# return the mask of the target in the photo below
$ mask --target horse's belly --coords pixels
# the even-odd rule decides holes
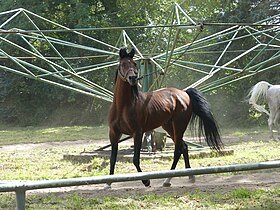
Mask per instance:
[[[135,131],[135,127],[134,129],[129,122],[121,121],[117,124],[119,124],[118,129],[121,133],[128,135],[132,135]]]
[[[171,115],[168,113],[164,113],[160,114],[148,117],[145,124],[144,129],[144,131],[147,131],[152,130],[161,126],[167,122],[169,119],[170,121]]]

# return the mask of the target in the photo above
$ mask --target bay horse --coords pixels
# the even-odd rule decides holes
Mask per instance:
[[[275,141],[275,138],[273,134],[273,129],[274,125],[277,128],[278,132],[278,139],[280,139],[280,129],[279,125],[280,113],[280,85],[273,85],[265,81],[260,81],[251,88],[249,94],[248,93],[249,100],[249,104],[251,104],[257,111],[265,113],[269,116],[268,123],[269,128],[270,132],[270,138],[274,139]],[[257,102],[259,98],[261,98],[265,99],[268,105],[270,111],[266,110],[263,106],[257,104]]]
[[[183,141],[183,136],[189,122],[194,123],[199,119],[198,123],[199,131],[199,136],[204,135],[207,143],[211,148],[221,152],[223,145],[220,136],[219,129],[210,109],[208,103],[198,90],[191,88],[185,91],[174,88],[165,88],[149,92],[142,92],[138,90],[138,70],[135,62],[133,59],[135,52],[133,48],[129,53],[125,47],[119,50],[119,64],[116,75],[113,101],[110,108],[108,120],[109,126],[109,135],[111,146],[110,169],[110,175],[114,174],[115,165],[117,157],[118,145],[119,140],[122,134],[131,135],[134,139],[134,151],[133,162],[138,172],[142,172],[140,165],[140,152],[142,141],[143,133],[154,129],[161,126],[168,133],[175,143],[174,157],[171,169],[174,170],[182,153],[183,155],[185,164],[185,168],[190,168],[188,152],[188,145]],[[170,178],[167,178],[162,186],[170,186]],[[150,180],[141,180],[146,187],[150,186]],[[195,182],[195,176],[189,176],[191,182]],[[110,188],[112,183],[107,183],[104,188]]]

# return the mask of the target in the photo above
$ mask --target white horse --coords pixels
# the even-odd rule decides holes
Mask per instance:
[[[273,85],[265,81],[261,81],[252,87],[248,95],[249,99],[249,104],[251,104],[257,111],[266,113],[269,117],[268,121],[268,125],[270,130],[271,136],[269,137],[275,139],[273,135],[273,125],[277,128],[278,132],[278,139],[280,139],[280,129],[279,125],[280,111],[280,85]],[[263,97],[267,102],[269,108],[268,112],[263,106],[259,105],[256,103],[260,97]]]

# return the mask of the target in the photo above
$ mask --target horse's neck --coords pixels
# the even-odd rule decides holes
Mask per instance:
[[[135,103],[135,96],[133,95],[132,88],[127,82],[125,82],[118,77],[115,87],[113,103],[114,103],[118,110],[120,110],[128,106],[131,107],[132,107],[133,103]]]

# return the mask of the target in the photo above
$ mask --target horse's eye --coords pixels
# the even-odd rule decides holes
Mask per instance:
[[[123,63],[122,66],[123,68],[127,68],[129,66],[125,63]]]

